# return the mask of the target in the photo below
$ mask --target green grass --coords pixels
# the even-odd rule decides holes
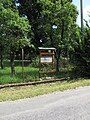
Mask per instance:
[[[69,81],[59,82],[54,83],[46,84],[31,86],[16,87],[6,88],[0,89],[0,101],[14,100],[26,98],[30,98],[35,96],[51,93],[57,91],[63,91],[69,89],[73,89],[77,88],[81,86],[89,86],[90,84],[90,79],[79,79],[77,80],[73,80]]]
[[[29,66],[25,66],[24,69],[24,80],[22,80],[22,67],[20,66],[16,66],[15,69],[16,73],[15,76],[12,76],[10,72],[10,67],[5,67],[2,71],[0,68],[0,84],[16,83],[25,82],[35,81],[39,80],[39,68],[32,67],[28,65]],[[41,78],[42,77],[50,76],[48,77],[53,76],[55,77],[53,78],[57,78],[68,77],[69,75],[69,73],[68,73],[66,68],[61,68],[59,73],[56,73],[52,74],[54,73],[49,73],[41,74]]]
[[[30,81],[34,80],[32,81],[39,80],[38,68],[29,67],[28,65],[28,67],[24,67],[24,82],[22,79],[22,67],[17,66],[16,68],[15,66],[16,75],[14,76],[11,75],[10,71],[10,67],[5,67],[2,71],[0,68],[0,84],[14,83],[25,82]]]
[[[33,64],[30,64],[30,60],[24,60],[24,80],[22,80],[22,69],[21,64],[22,66],[22,61],[20,60],[15,60],[15,69],[16,73],[15,76],[12,76],[10,72],[10,61],[8,60],[4,60],[4,68],[2,71],[0,68],[0,84],[16,83],[24,82],[35,81],[39,80],[39,68],[35,68],[38,67],[38,62],[34,60],[32,63]],[[66,79],[69,75],[70,77],[70,74],[72,66],[68,65],[68,66],[63,65],[65,66],[61,66],[60,71],[59,73],[53,73],[55,74],[49,73],[41,74],[41,77],[46,78],[44,77],[50,76],[48,77],[52,76],[51,77],[53,76],[55,78],[60,78],[65,77]]]

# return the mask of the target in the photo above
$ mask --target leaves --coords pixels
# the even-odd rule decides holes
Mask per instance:
[[[19,46],[20,48],[20,43],[25,43],[25,39],[27,43],[26,37],[27,39],[28,31],[30,31],[30,26],[28,21],[27,18],[22,18],[19,16],[19,12],[17,10],[15,11],[12,10],[11,5],[12,5],[11,2],[12,4],[11,0],[7,0],[6,2],[0,1],[0,5],[4,7],[2,8],[4,9],[0,10],[0,24],[1,28],[0,26],[0,31],[2,31],[1,36],[0,34],[1,38],[3,36],[3,41],[0,42],[2,43],[4,41],[5,44],[8,44],[9,48],[11,46],[13,46],[14,49],[18,48]],[[5,6],[6,4],[7,2],[7,6]],[[19,41],[23,41],[21,42]]]

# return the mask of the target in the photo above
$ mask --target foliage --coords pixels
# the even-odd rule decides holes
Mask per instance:
[[[72,59],[73,59],[74,66],[75,64],[74,72],[75,72],[77,76],[88,77],[90,77],[90,44],[89,40],[90,36],[90,31],[86,26],[84,29],[84,37],[83,42],[80,42],[79,44],[79,41],[77,46],[74,46],[74,51],[72,57],[73,55]]]
[[[39,26],[41,22],[40,19],[41,17],[42,5],[39,1],[38,3],[38,0],[32,0],[34,1],[30,0],[32,1],[25,0],[21,1],[23,0],[18,0],[18,1],[20,4],[19,8],[18,6],[20,13],[20,15],[23,16],[27,16],[28,19],[30,23],[32,32],[34,33],[34,37],[32,41],[32,42],[35,46],[36,50],[37,48],[40,44],[41,35],[39,34],[41,34]]]
[[[4,2],[1,0],[0,3],[0,9],[1,7],[0,12],[0,37],[3,39],[0,39],[0,41],[2,48],[6,46],[9,53],[10,53],[11,67],[11,73],[14,74],[15,74],[14,65],[15,51],[21,47],[25,46],[26,45],[30,45],[30,40],[26,37],[28,37],[28,31],[30,31],[30,26],[28,20],[25,18],[21,18],[19,15],[19,13],[15,6],[14,2],[13,2],[10,0],[8,0]]]
[[[4,38],[5,42],[6,40],[6,45],[7,43],[9,47],[11,46],[14,48],[12,49],[16,49],[20,46],[21,46],[25,45],[25,41],[26,43],[28,42],[26,36],[29,29],[30,28],[28,22],[26,18],[20,18],[19,15],[18,11],[14,12],[10,9],[8,8],[9,9],[5,9],[1,11],[0,12],[0,18],[2,22],[1,25],[2,27],[1,31],[3,32],[2,34]]]
[[[45,0],[37,0],[32,1],[24,0],[25,1],[18,0],[18,2],[20,2],[19,10],[20,10],[21,15],[25,14],[29,20],[31,25],[31,28],[34,34],[34,39],[33,43],[34,43],[36,47],[44,45],[45,46],[56,46],[60,47],[61,45],[61,41],[60,43],[62,28],[63,26],[62,21],[65,21],[64,29],[65,33],[64,34],[64,38],[62,39],[67,39],[68,35],[69,36],[71,29],[71,23],[73,26],[73,24],[76,20],[77,12],[76,8],[73,4],[72,5],[70,0],[66,0],[62,2],[62,0],[53,1]],[[53,29],[53,25],[55,25],[57,26],[57,30],[55,30]],[[29,14],[30,13],[32,14]]]
[[[31,64],[29,65],[36,68],[40,67],[39,66],[39,57],[34,57],[32,60]]]
[[[35,44],[36,51],[38,46],[50,47],[54,47],[58,50],[56,51],[57,67],[57,71],[59,71],[58,64],[59,64],[60,54],[62,50],[68,51],[66,50],[69,49],[74,48],[69,44],[71,43],[70,39],[71,35],[73,32],[72,27],[76,27],[76,20],[78,13],[75,5],[73,5],[71,0],[52,0],[39,0],[33,1],[23,0],[18,0],[19,4],[20,2],[19,10],[21,15],[26,15],[31,25],[31,30],[32,30],[34,34],[34,38],[32,42],[33,42],[34,46]],[[54,28],[55,25],[57,29]],[[32,14],[29,14],[30,13]]]
[[[90,76],[89,69],[90,71],[90,44],[89,40],[90,36],[90,28],[86,20],[86,24],[88,26],[84,28],[84,39],[82,40],[81,32],[81,28],[77,25],[76,24],[76,19],[78,14],[76,6],[72,4],[72,0],[1,0],[0,3],[0,50],[1,68],[3,68],[3,61],[4,55],[10,53],[11,69],[12,74],[15,74],[14,65],[15,53],[23,47],[24,49],[25,47],[25,57],[27,57],[28,56],[31,60],[32,61],[31,65],[35,67],[39,66],[38,65],[38,58],[36,58],[36,53],[39,54],[38,47],[42,46],[43,47],[55,47],[56,49],[56,54],[55,54],[57,65],[56,63],[57,73],[59,70],[59,64],[61,56],[64,52],[64,57],[69,57],[72,62],[75,66],[75,71],[78,71],[79,75],[82,74],[80,75]],[[29,54],[30,55],[31,53],[32,57],[30,58]],[[32,48],[31,50],[30,48],[31,46]]]

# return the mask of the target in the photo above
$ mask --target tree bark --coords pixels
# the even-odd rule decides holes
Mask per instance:
[[[61,48],[58,48],[57,52],[57,56],[56,61],[57,59],[56,67],[56,71],[59,72],[59,62],[61,50]],[[63,42],[64,36],[64,20],[62,20],[62,25],[61,38],[61,42]]]
[[[5,68],[4,67],[3,64],[3,54],[1,53],[0,57],[1,55],[1,69]]]
[[[56,67],[56,71],[59,72],[59,63],[60,55],[62,47],[60,48],[58,48],[57,53],[57,60]],[[62,18],[62,22],[61,35],[61,41],[63,44],[64,34],[64,20]],[[61,4],[63,7],[63,1],[61,0]],[[61,43],[61,45],[62,45],[62,44]]]
[[[0,49],[0,56],[1,60],[0,58],[0,64],[2,70],[4,68],[3,63],[3,46],[1,44]]]
[[[56,72],[59,72],[59,64],[60,54],[61,50],[59,49],[58,48],[57,53],[56,57],[57,55],[56,60]]]

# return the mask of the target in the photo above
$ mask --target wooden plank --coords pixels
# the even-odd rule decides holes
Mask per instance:
[[[57,71],[55,70],[49,70],[45,71],[40,71],[40,73],[53,73]]]
[[[54,55],[56,53],[50,52],[41,52],[40,55]]]

